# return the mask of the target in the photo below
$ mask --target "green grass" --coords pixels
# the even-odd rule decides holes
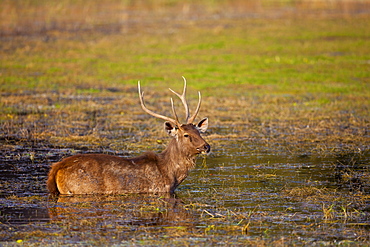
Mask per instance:
[[[69,103],[60,99],[57,95],[93,95],[97,97],[115,97],[114,107],[124,109],[125,115],[110,115],[112,123],[123,118],[123,122],[131,124],[133,113],[139,112],[135,85],[139,79],[145,89],[158,93],[169,86],[175,89],[181,88],[183,75],[188,79],[190,101],[196,97],[195,90],[201,90],[204,97],[202,113],[212,118],[213,126],[234,125],[241,137],[251,135],[246,122],[257,124],[274,121],[279,122],[284,132],[289,133],[289,128],[300,128],[306,125],[319,126],[326,121],[326,128],[336,128],[336,141],[343,140],[343,134],[339,134],[349,118],[354,117],[357,128],[356,141],[366,146],[368,139],[366,132],[369,108],[370,48],[367,44],[370,36],[366,19],[362,16],[353,16],[349,18],[313,18],[251,19],[247,18],[188,21],[178,21],[174,24],[158,22],[149,27],[142,23],[127,32],[106,34],[98,30],[73,32],[56,29],[32,36],[11,36],[2,40],[0,78],[0,92],[4,94],[26,94],[18,97],[2,97],[1,107],[3,112],[16,116],[26,108],[32,113],[40,112],[56,116],[63,115],[69,111],[85,113],[78,100]],[[48,101],[30,98],[26,95],[38,93],[53,94]],[[86,109],[98,111],[106,108],[97,102]],[[321,127],[312,130],[316,136],[322,131]],[[3,124],[9,120],[14,118],[2,117]],[[354,138],[352,132],[345,140]],[[158,105],[159,101],[154,99],[153,105]],[[118,101],[123,98],[127,101]]]
[[[215,33],[210,29],[184,24],[184,27],[169,35],[146,33],[146,30],[138,30],[136,35],[95,35],[91,40],[89,34],[65,35],[59,34],[54,41],[46,42],[42,41],[42,37],[31,40],[27,38],[13,38],[21,44],[21,49],[1,51],[1,85],[0,90],[4,92],[24,90],[48,91],[55,88],[62,92],[83,85],[98,88],[117,86],[124,84],[135,84],[138,79],[146,83],[159,82],[164,81],[168,84],[181,79],[181,75],[186,76],[194,88],[209,88],[212,94],[219,92],[218,87],[226,87],[231,84],[258,85],[257,94],[272,89],[278,93],[294,93],[298,94],[319,93],[368,96],[370,48],[366,45],[370,35],[365,20],[353,18],[339,21],[335,20],[309,19],[297,21],[275,20],[271,23],[260,20],[220,20],[220,25],[231,25]]]

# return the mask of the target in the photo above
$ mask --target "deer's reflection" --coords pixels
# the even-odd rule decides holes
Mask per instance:
[[[189,212],[182,201],[174,196],[175,195],[165,194],[141,194],[119,195],[86,195],[60,196],[54,199],[56,202],[49,208],[50,218],[54,221],[63,221],[68,223],[84,222],[90,224],[108,225],[114,227],[118,225],[123,226],[161,226],[165,227],[178,226],[193,226],[194,218]]]

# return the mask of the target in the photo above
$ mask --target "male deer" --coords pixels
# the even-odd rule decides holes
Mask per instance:
[[[144,103],[144,94],[140,88],[140,82],[138,82],[138,91],[142,109],[147,113],[159,119],[165,120],[164,127],[168,134],[173,137],[165,150],[159,154],[149,151],[140,156],[132,158],[124,158],[116,156],[101,154],[84,154],[74,155],[52,165],[51,169],[48,176],[47,187],[51,194],[112,194],[135,193],[173,193],[178,186],[187,176],[189,170],[195,166],[195,159],[197,154],[210,152],[210,146],[199,134],[205,132],[208,126],[208,119],[205,118],[195,125],[193,123],[199,111],[201,103],[201,96],[200,91],[198,104],[194,114],[190,118],[188,105],[186,99],[186,81],[184,77],[184,89],[181,95],[170,89],[170,91],[180,98],[185,109],[186,123],[182,125],[179,121],[174,106],[172,98],[171,103],[174,119],[155,113],[147,108]]]

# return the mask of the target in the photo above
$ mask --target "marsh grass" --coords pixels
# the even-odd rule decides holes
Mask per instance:
[[[229,168],[226,160],[216,169],[209,167],[204,158],[193,191],[178,191],[184,198],[182,206],[173,210],[161,200],[154,199],[141,207],[130,201],[120,205],[109,199],[96,210],[94,202],[68,202],[48,205],[52,215],[56,215],[55,222],[45,225],[17,226],[0,225],[2,239],[29,245],[56,244],[108,245],[112,244],[161,245],[168,242],[177,245],[246,244],[256,246],[283,246],[295,244],[368,244],[369,167],[363,161],[369,155],[370,55],[367,1],[298,1],[205,1],[200,5],[192,1],[150,1],[146,3],[134,1],[62,1],[55,3],[44,1],[3,1],[0,12],[0,112],[0,124],[2,161],[18,172],[17,162],[35,165],[52,163],[65,156],[77,153],[98,152],[125,156],[138,154],[146,150],[162,151],[168,140],[161,122],[144,114],[140,108],[136,86],[138,80],[142,82],[148,107],[168,116],[170,106],[168,86],[177,91],[182,87],[181,75],[187,78],[190,109],[195,109],[197,90],[202,91],[203,101],[200,117],[209,117],[211,124],[206,138],[214,150],[209,159],[244,154],[256,157],[255,171],[245,179],[255,179],[254,185],[275,187],[269,192],[247,193],[241,188],[238,173],[228,176],[229,188],[221,184],[209,189],[211,178]],[[336,188],[323,188],[310,180],[300,187],[289,187],[277,171],[279,167],[267,170],[272,164],[258,164],[258,154],[277,154],[287,157],[332,157],[331,167],[336,181]],[[5,199],[17,205],[44,204],[43,197],[19,196],[15,194]],[[224,194],[236,199],[254,197],[253,205],[236,206],[224,200]],[[2,184],[2,188],[26,187],[24,180],[13,184]],[[128,222],[127,211],[145,220]],[[293,224],[296,230],[287,236],[285,221]],[[293,203],[285,209],[275,208],[275,202]],[[118,220],[108,223],[103,218],[108,214]],[[187,219],[190,214],[199,220]],[[337,190],[349,191],[345,195]],[[313,215],[307,218],[306,210]]]

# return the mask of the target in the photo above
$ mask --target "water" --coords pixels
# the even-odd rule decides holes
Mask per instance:
[[[176,196],[160,195],[80,196],[49,198],[46,189],[45,182],[49,165],[68,153],[68,149],[36,148],[17,146],[10,146],[2,150],[1,166],[0,231],[1,241],[14,241],[19,240],[33,242],[69,244],[117,244],[166,245],[170,243],[211,245],[215,244],[276,243],[281,241],[299,244],[364,240],[368,237],[370,220],[368,203],[369,186],[360,179],[368,171],[369,153],[324,157],[305,155],[299,156],[273,152],[251,144],[241,147],[240,142],[223,142],[230,147],[229,153],[225,149],[215,150],[208,157],[199,157],[197,166],[176,192]],[[358,181],[344,180],[350,171],[359,175]]]

